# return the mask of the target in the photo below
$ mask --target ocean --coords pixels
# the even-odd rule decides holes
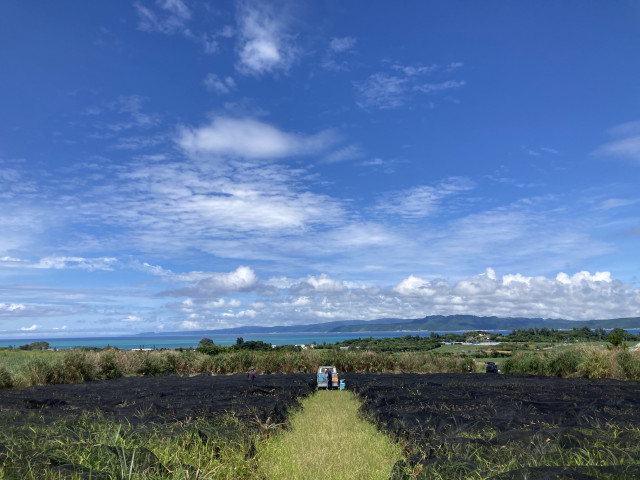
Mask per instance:
[[[67,349],[77,347],[91,347],[102,348],[111,346],[126,350],[137,349],[161,349],[196,348],[204,335],[193,336],[185,333],[180,335],[116,336],[69,338],[40,338],[0,339],[0,347],[16,347],[37,341],[47,341],[51,348],[60,349]],[[425,331],[391,331],[383,332],[297,333],[223,334],[208,334],[205,338],[210,338],[215,344],[225,346],[235,344],[238,337],[242,337],[244,341],[261,341],[275,345],[307,345],[315,341],[318,345],[324,342],[333,343],[350,339],[371,337],[375,338],[398,337],[409,335],[429,336],[431,332]],[[508,334],[512,330],[485,330],[489,332]],[[628,329],[628,333],[639,334],[640,329]],[[439,331],[436,333],[462,333],[465,331]]]
[[[126,350],[143,348],[158,349],[196,348],[203,336],[183,335],[163,336],[121,336],[70,338],[42,338],[0,339],[0,347],[12,346],[16,348],[22,345],[38,341],[47,341],[51,348],[60,349],[67,349],[77,347],[93,347],[102,348],[111,346]],[[216,344],[225,346],[235,344],[238,337],[242,337],[244,341],[261,341],[275,345],[292,345],[309,344],[313,342],[320,344],[324,342],[333,343],[355,338],[361,338],[372,337],[376,338],[395,337],[410,335],[428,336],[431,332],[360,332],[350,333],[346,332],[334,333],[278,333],[205,335]]]

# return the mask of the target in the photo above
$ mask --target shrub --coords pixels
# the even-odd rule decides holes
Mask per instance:
[[[588,378],[610,378],[614,376],[614,374],[611,370],[610,360],[611,356],[610,352],[594,349],[590,349],[584,352],[585,354],[583,359],[577,369],[577,376]]]
[[[206,357],[204,355],[192,350],[185,350],[175,353],[170,353],[166,354],[166,362],[170,367],[169,369],[178,373],[184,374],[193,373],[201,373],[202,369],[201,365]]]
[[[116,355],[113,351],[109,351],[104,353],[99,356],[99,369],[101,377],[107,379],[112,379],[119,378],[123,376],[123,372],[121,367],[117,361]]]
[[[24,364],[21,369],[22,373],[26,380],[27,385],[46,385],[52,383],[54,380],[55,376],[53,364],[42,359],[37,358]]]
[[[15,384],[15,383],[11,374],[4,366],[0,365],[0,389],[7,389],[12,388]]]
[[[88,381],[96,379],[98,374],[97,368],[92,359],[87,353],[79,351],[72,351],[70,352],[65,352],[60,364],[56,365],[59,372],[59,377],[62,383],[68,383]]]
[[[581,351],[574,349],[568,349],[549,357],[545,365],[545,374],[563,377],[575,376],[582,359]]]
[[[151,352],[141,352],[136,354],[137,366],[135,373],[142,375],[154,376],[172,372],[173,368],[169,363],[165,362],[161,355],[155,354]]]
[[[622,373],[624,379],[635,380],[640,380],[640,357],[637,352],[632,353],[626,350],[619,352],[616,356],[616,361]]]
[[[545,375],[545,363],[546,355],[526,353],[522,353],[517,353],[510,358],[507,358],[502,365],[502,371],[506,374],[524,374]]]

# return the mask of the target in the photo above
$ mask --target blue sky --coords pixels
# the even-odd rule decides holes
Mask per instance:
[[[640,316],[640,81],[640,5],[636,2],[460,2],[290,2],[161,0],[125,2],[34,2],[7,0],[0,8],[0,336],[96,335],[399,317],[416,318],[434,314],[466,314],[582,319]]]

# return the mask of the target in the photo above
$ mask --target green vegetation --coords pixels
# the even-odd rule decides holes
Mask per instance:
[[[271,349],[267,351],[226,348],[222,351],[209,355],[200,351],[189,350],[177,351],[126,351],[111,349],[96,352],[92,351],[73,350],[60,352],[39,352],[47,355],[35,355],[31,352],[3,352],[3,357],[9,360],[0,373],[0,382],[6,387],[23,388],[27,386],[69,383],[115,378],[134,375],[191,374],[207,373],[222,374],[246,372],[254,365],[259,373],[270,372],[296,373],[300,372],[315,373],[319,365],[334,365],[342,372],[465,372],[469,361],[465,356],[443,356],[428,352],[407,352],[398,354],[363,350],[344,351],[340,350],[316,350],[292,351]]]
[[[106,479],[254,479],[251,457],[260,434],[256,429],[242,423],[231,415],[213,420],[192,420],[166,425],[134,425],[117,423],[96,413],[77,419],[47,424],[36,415],[26,426],[16,427],[11,418],[0,417],[0,478],[13,479],[78,479],[83,478]]]
[[[534,434],[526,427],[519,431],[526,440],[518,441],[518,431],[514,431],[514,440],[505,444],[491,442],[499,432],[492,428],[466,433],[462,437],[437,439],[433,444],[412,453],[414,460],[433,459],[416,465],[401,461],[395,467],[390,479],[397,480],[414,478],[448,480],[452,479],[481,480],[504,474],[510,475],[503,478],[528,478],[527,474],[515,476],[514,471],[540,467],[545,471],[572,468],[591,478],[635,478],[626,474],[627,468],[637,473],[637,460],[640,456],[640,429],[613,425],[598,425],[592,429],[558,429],[551,425],[535,425],[539,432]],[[601,476],[606,471],[599,468],[608,469],[609,475]],[[544,478],[557,478],[551,475]]]
[[[613,378],[625,380],[640,380],[640,352],[630,352],[623,348],[606,349],[594,347],[582,346],[584,347],[568,348],[545,352],[520,352],[505,360],[500,367],[503,372],[509,374],[528,374],[567,377],[602,378]]]
[[[49,348],[49,343],[44,341],[37,341],[39,342],[35,342],[28,344],[23,345],[18,348],[21,350],[48,350]]]
[[[522,343],[565,343],[588,342],[603,342],[608,341],[612,338],[617,339],[621,342],[626,341],[640,341],[640,335],[635,335],[617,327],[608,333],[603,328],[592,330],[587,327],[559,330],[544,328],[516,329],[507,334],[479,331],[470,331],[459,334],[451,333],[444,334],[432,333],[430,338],[447,342],[492,342],[507,343],[511,342]]]
[[[290,421],[291,430],[276,435],[258,446],[257,462],[264,477],[274,480],[355,479],[388,479],[392,467],[402,456],[402,450],[400,445],[391,441],[387,436],[358,416],[358,409],[361,403],[349,392],[329,391],[319,391],[317,394],[303,401],[303,409],[292,416]]]

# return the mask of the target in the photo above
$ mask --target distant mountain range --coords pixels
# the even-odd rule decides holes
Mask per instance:
[[[640,328],[640,317],[579,321],[555,319],[512,317],[483,317],[471,315],[433,315],[418,319],[402,319],[386,318],[367,321],[360,320],[340,321],[313,324],[286,326],[273,326],[269,327],[251,326],[212,330],[189,331],[189,335],[242,334],[293,333],[384,332],[413,331],[458,331],[481,330],[506,330],[536,328],[568,329],[586,327],[591,329],[600,328],[610,329],[615,328],[631,329]],[[139,334],[147,336],[152,335],[164,336],[182,334],[186,332],[174,332],[152,333]]]

